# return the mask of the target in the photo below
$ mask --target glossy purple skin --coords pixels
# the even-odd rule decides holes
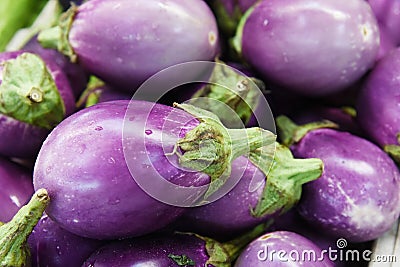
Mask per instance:
[[[145,237],[140,239],[136,239],[114,242],[104,246],[90,256],[82,266],[83,267],[136,266],[169,267],[178,266],[173,260],[168,257],[169,254],[178,255],[185,255],[195,262],[195,267],[214,266],[210,264],[205,265],[209,257],[207,253],[204,241],[199,238],[192,235],[178,234],[173,235],[154,237]]]
[[[90,0],[79,7],[69,34],[69,41],[78,57],[79,63],[88,71],[94,74],[114,87],[132,94],[143,81],[164,68],[180,63],[198,60],[212,60],[216,55],[219,49],[218,40],[218,31],[214,15],[205,2],[196,0],[181,1],[177,0],[158,0],[154,1],[142,0],[136,1],[114,0]]]
[[[232,175],[239,174],[241,178],[234,188],[227,194],[218,200],[206,205],[189,209],[179,220],[184,231],[195,232],[205,236],[211,237],[220,240],[226,240],[234,238],[240,235],[272,217],[271,215],[260,218],[256,218],[251,215],[251,208],[255,208],[262,194],[265,183],[265,174],[252,164],[245,156],[236,158],[232,163]],[[259,182],[257,190],[250,192],[250,185],[251,181],[255,181]]]
[[[376,20],[368,4],[362,0],[347,1],[343,0],[271,0],[258,3],[244,25],[241,43],[243,57],[263,76],[266,81],[302,94],[312,96],[320,96],[330,94],[344,89],[359,79],[374,63],[379,47],[379,34]]]
[[[0,114],[0,135],[2,138],[2,142],[0,142],[0,154],[11,157],[30,158],[35,158],[42,144],[49,132],[49,130],[22,122],[6,115]],[[66,109],[66,115],[70,115],[75,109],[74,98],[70,87],[66,78],[59,67],[54,62],[43,59],[45,62],[58,88]],[[24,52],[22,51],[17,51],[13,52],[4,52],[0,54],[0,63],[10,59],[14,59]],[[2,68],[0,66],[0,72],[2,72]]]
[[[366,131],[370,138],[381,146],[392,144],[398,145],[397,139],[397,135],[400,131],[400,120],[399,116],[400,112],[399,100],[400,72],[400,48],[396,48],[382,58],[371,72],[367,78],[357,100],[357,119],[361,127]]]
[[[274,267],[293,266],[299,266],[322,267],[334,266],[333,262],[330,261],[328,257],[323,257],[323,260],[308,260],[307,256],[302,259],[301,254],[302,256],[303,251],[314,251],[317,259],[322,254],[322,250],[318,246],[308,239],[296,233],[287,231],[277,231],[273,232],[267,233],[253,241],[244,249],[233,267],[259,267],[270,266]],[[298,255],[300,255],[298,261],[296,258],[296,254],[291,251],[297,251]],[[284,251],[285,255],[278,256],[280,250]],[[290,257],[296,260],[295,261],[290,261]]]
[[[398,218],[400,211],[400,175],[398,169],[390,157],[377,146],[366,140],[348,133],[329,129],[317,129],[308,133],[297,143],[291,147],[294,156],[301,158],[320,158],[324,164],[324,172],[320,178],[303,186],[303,194],[298,206],[299,213],[311,224],[333,237],[344,238],[351,242],[362,242],[375,239],[387,231]]]
[[[377,19],[380,24],[384,25],[387,30],[390,37],[396,45],[400,45],[400,36],[399,32],[400,24],[400,0],[368,0],[368,1]]]
[[[45,214],[44,214],[37,224],[29,237],[28,242],[31,254],[31,261],[32,267],[45,267],[49,266],[54,267],[80,267],[87,258],[105,242],[81,237],[73,234],[63,229]]]
[[[198,121],[185,112],[158,104],[148,117],[145,108],[152,107],[153,103],[142,101],[133,102],[135,118],[130,118],[130,122],[140,124],[147,119],[147,129],[151,129],[151,134],[147,131],[144,142],[145,129],[133,128],[129,139],[130,143],[123,148],[122,136],[124,117],[129,101],[121,100],[101,103],[82,110],[72,115],[57,126],[48,137],[44,143],[37,159],[34,172],[34,188],[46,187],[52,200],[47,210],[49,216],[67,230],[81,236],[99,239],[112,239],[144,235],[159,229],[174,221],[185,209],[168,205],[156,200],[144,192],[133,179],[124,157],[123,149],[131,151],[130,158],[138,167],[135,174],[148,177],[151,182],[150,167],[157,175],[156,179],[161,176],[173,183],[183,186],[198,186],[207,184],[210,180],[208,176],[199,172],[189,172],[179,169],[168,160],[163,149],[163,138],[170,139],[182,134],[182,128],[189,130],[198,125]],[[173,151],[173,143],[165,147],[166,151]],[[137,151],[145,141],[146,151]],[[177,162],[177,155],[168,157]],[[171,122],[168,126],[162,125],[167,121]],[[151,184],[158,190],[158,184]]]
[[[54,62],[62,69],[64,73],[67,77],[75,97],[78,98],[85,88],[88,80],[88,76],[81,66],[77,64],[73,64],[68,58],[56,50],[54,49],[46,49],[42,47],[35,36],[23,47],[24,50],[41,56],[44,60]]]
[[[31,197],[33,193],[32,175],[29,171],[21,166],[2,157],[0,157],[0,182],[1,186],[0,195],[0,222],[6,222],[10,221],[17,212]]]

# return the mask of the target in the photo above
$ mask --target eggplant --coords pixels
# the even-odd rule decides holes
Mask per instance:
[[[4,224],[0,223],[0,266],[9,267],[21,267],[30,266],[30,254],[29,247],[27,244],[28,237],[39,220],[48,204],[50,200],[48,193],[45,189],[39,189],[34,193],[29,202],[18,211],[10,222]]]
[[[253,239],[264,231],[265,225],[261,224],[245,234],[227,242],[222,243],[210,238],[201,236],[197,234],[177,232],[171,233],[161,233],[140,238],[131,239],[118,241],[107,244],[94,253],[87,259],[82,267],[121,266],[167,266],[226,267],[232,266],[232,264],[242,249]]]
[[[164,1],[158,0],[142,0],[136,1],[114,0],[91,0],[77,7],[73,5],[65,14],[56,28],[49,29],[39,34],[39,41],[46,47],[58,48],[62,52],[70,57],[73,62],[77,62],[87,71],[114,87],[132,93],[149,77],[167,67],[184,62],[206,60],[212,60],[219,51],[218,29],[214,15],[205,2],[194,0],[183,1],[171,0]]]
[[[369,5],[363,0],[357,0],[349,2],[344,0],[300,0],[273,0],[271,1],[260,1],[250,8],[242,18],[233,41],[236,51],[257,71],[265,81],[301,94],[314,97],[326,95],[343,90],[361,78],[373,65],[379,49],[379,33],[377,21]]]
[[[298,126],[286,117],[278,117],[277,122],[283,142],[290,146],[294,156],[301,158],[320,158],[324,164],[324,172],[320,178],[304,185],[301,199],[297,208],[302,217],[315,227],[329,235],[338,238],[344,238],[351,242],[366,242],[377,238],[390,229],[399,217],[400,211],[400,175],[399,170],[391,158],[382,150],[378,146],[367,140],[349,133],[326,128],[323,123],[314,123]]]
[[[0,61],[2,64],[0,68],[1,83],[0,86],[0,101],[3,103],[0,108],[0,134],[2,137],[0,144],[0,154],[10,157],[31,158],[35,158],[42,144],[50,130],[63,119],[75,110],[74,96],[67,80],[62,71],[54,62],[45,60],[34,54],[22,51],[16,51],[14,52],[5,52],[0,54]]]
[[[0,157],[0,184],[2,185],[1,189],[0,198],[0,222],[6,222],[10,221],[17,212],[30,198],[34,192],[33,188],[32,179],[32,175],[28,170],[21,166],[2,157]]]
[[[182,221],[181,226],[185,231],[194,232],[221,240],[226,240],[245,233],[259,224],[268,222],[289,210],[298,202],[301,196],[301,191],[302,185],[316,179],[322,174],[323,166],[322,161],[318,159],[294,159],[289,149],[282,145],[276,144],[275,154],[268,158],[264,156],[260,161],[251,153],[249,159],[243,156],[236,159],[232,164],[232,173],[239,173],[243,176],[240,180],[230,192],[218,200],[206,205],[192,208],[184,213],[184,214],[177,222]]]
[[[387,31],[389,37],[396,46],[400,46],[400,36],[398,30],[400,27],[400,12],[399,14],[400,6],[400,1],[396,0],[367,0],[372,9],[379,23],[384,26]]]
[[[259,128],[239,129],[225,129],[214,114],[188,105],[179,105],[175,108],[146,101],[132,100],[119,100],[100,103],[82,110],[65,119],[50,133],[39,152],[34,171],[34,188],[46,187],[53,200],[46,211],[49,216],[66,230],[81,236],[97,239],[112,239],[145,235],[163,227],[177,219],[188,206],[201,205],[217,198],[224,192],[218,189],[230,190],[223,186],[230,169],[231,161],[241,155],[275,141],[275,134]]]
[[[264,234],[250,243],[243,251],[235,263],[234,267],[246,267],[250,266],[254,267],[271,266],[302,266],[325,267],[335,266],[328,257],[318,246],[308,239],[296,233],[287,231],[276,231]]]
[[[400,48],[396,48],[390,52],[378,62],[376,66],[367,77],[358,97],[356,106],[357,112],[357,121],[368,136],[372,140],[381,146],[387,152],[399,163],[400,161],[400,145],[399,141],[400,131],[400,123],[399,119],[400,110],[398,96],[398,89],[400,85]]]
[[[104,243],[102,241],[85,238],[75,235],[65,230],[47,216],[45,213],[40,219],[30,235],[28,239],[28,244],[30,249],[31,267],[44,267],[48,266],[55,267],[80,267],[86,259]]]

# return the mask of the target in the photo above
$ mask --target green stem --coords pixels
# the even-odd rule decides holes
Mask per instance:
[[[230,41],[231,46],[235,51],[240,58],[242,55],[242,45],[243,33],[244,27],[249,16],[250,16],[254,9],[257,5],[254,5],[246,11],[241,17],[237,26],[235,35]]]
[[[285,146],[278,144],[277,143],[272,165],[271,162],[271,155],[257,150],[250,152],[250,161],[266,174],[267,180],[262,195],[252,213],[253,217],[262,217],[279,213],[282,214],[292,208],[300,199],[302,191],[302,185],[318,178],[323,174],[323,164],[322,160],[316,158],[302,159],[294,159],[289,149]]]
[[[90,76],[90,77],[85,90],[84,91],[81,95],[76,103],[76,107],[79,108],[84,107],[88,107],[98,103],[100,95],[99,96],[98,88],[105,85],[105,83],[101,80],[95,76]]]
[[[216,58],[216,63],[208,83],[194,94],[189,102],[189,104],[208,110],[216,114],[227,127],[240,127],[243,123],[247,124],[258,104],[261,93],[259,87],[266,88],[263,82],[254,78],[250,78],[217,59]]]
[[[323,128],[338,128],[338,125],[330,121],[326,120],[315,122],[309,123],[304,125],[300,125],[300,126],[296,124],[291,120],[287,117],[283,115],[276,117],[276,124],[278,128],[278,135],[281,141],[284,145],[289,146],[300,141],[307,133],[313,130]]]
[[[39,189],[32,197],[28,204],[22,207],[13,218],[11,221],[0,226],[0,266],[5,267],[22,267],[29,266],[30,252],[27,243],[27,239],[38,222],[47,206],[50,200],[48,193],[45,189]]]
[[[252,241],[264,233],[271,224],[272,220],[268,221],[268,222],[261,224],[244,234],[232,240],[225,242],[219,242],[211,238],[206,237],[195,234],[195,236],[205,241],[206,250],[209,257],[206,266],[209,264],[218,267],[228,267],[232,266],[232,264],[240,254],[241,251]]]
[[[38,36],[38,40],[42,45],[43,47],[48,48],[56,49],[62,53],[70,58],[71,62],[77,62],[77,56],[69,42],[69,33],[77,11],[77,5],[72,4],[70,8],[60,16],[57,26],[41,31]]]
[[[187,133],[184,138],[178,140],[176,147],[173,153],[178,155],[180,165],[190,169],[203,172],[209,175],[211,179],[211,183],[204,197],[207,198],[218,190],[224,183],[229,176],[231,168],[231,162],[236,158],[258,148],[275,142],[276,136],[271,132],[257,127],[242,129],[229,129],[225,128],[217,116],[210,112],[188,104],[176,104],[175,102],[174,106],[183,110],[196,117],[200,121],[199,125]]]

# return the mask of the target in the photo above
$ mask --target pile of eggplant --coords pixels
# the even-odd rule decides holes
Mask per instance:
[[[298,266],[366,266],[379,258],[372,251],[373,242],[384,235],[399,221],[400,208],[400,1],[386,0],[126,0],[47,1],[5,0],[0,9],[0,226],[0,267],[14,267],[211,266],[219,267]],[[50,15],[55,22],[50,26],[39,28],[37,22],[50,4],[57,7]],[[11,40],[24,30],[30,34],[17,48]],[[393,255],[385,259],[394,262],[400,259]]]

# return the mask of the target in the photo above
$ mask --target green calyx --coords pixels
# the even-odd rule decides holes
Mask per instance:
[[[237,25],[239,21],[243,14],[242,13],[239,7],[235,4],[234,10],[231,13],[226,10],[225,6],[220,2],[222,1],[211,1],[211,6],[213,11],[215,12],[218,25],[224,35],[229,36],[229,37],[234,35]]]
[[[101,93],[98,89],[100,87],[105,85],[105,83],[101,80],[95,76],[90,76],[90,77],[85,90],[84,90],[76,104],[77,109],[78,108],[85,107],[89,107],[98,103]]]
[[[56,49],[62,53],[70,58],[71,62],[77,62],[77,56],[69,42],[69,33],[76,14],[78,9],[77,5],[71,4],[70,8],[60,16],[59,21],[57,26],[41,31],[38,36],[38,40],[44,48],[49,48]]]
[[[290,151],[287,147],[277,143],[275,153],[272,164],[271,163],[271,153],[264,153],[261,149],[250,152],[249,160],[255,165],[265,174],[267,178],[262,195],[255,208],[251,209],[251,214],[257,218],[278,213],[283,214],[294,206],[300,199],[302,191],[302,185],[318,178],[323,174],[323,164],[322,160],[316,158],[304,159],[295,159]]]
[[[236,29],[236,33],[234,37],[230,40],[230,43],[233,48],[239,57],[241,57],[242,53],[242,43],[244,26],[245,26],[247,20],[250,16],[257,5],[258,4],[255,4],[244,13],[240,19]]]
[[[195,266],[195,262],[187,256],[185,255],[179,255],[169,254],[168,257],[174,261],[178,266]]]
[[[313,130],[323,128],[338,128],[338,125],[330,121],[326,120],[315,122],[309,123],[304,125],[300,125],[300,126],[296,124],[286,116],[282,115],[277,117],[275,121],[278,129],[278,135],[283,145],[289,146],[300,141],[307,133]]]
[[[259,236],[264,233],[267,228],[272,224],[272,220],[265,223],[259,225],[255,227],[251,230],[242,235],[241,235],[234,239],[226,242],[219,242],[211,238],[206,237],[194,234],[197,238],[202,239],[205,243],[206,250],[209,258],[205,265],[208,266],[208,264],[218,267],[231,267],[233,263],[240,254],[243,249],[252,241]]]
[[[32,197],[28,204],[22,207],[9,223],[7,223],[0,226],[0,266],[5,267],[24,267],[29,266],[30,254],[29,248],[27,244],[27,239],[38,222],[47,206],[50,200],[48,193],[45,189],[39,189]]]
[[[39,57],[30,53],[24,53],[15,58],[4,62],[2,82],[0,86],[0,112],[5,115],[26,123],[47,129],[51,129],[61,121],[65,115],[65,109],[64,104],[57,87],[52,77],[43,60]]]
[[[180,165],[187,168],[208,174],[211,178],[211,182],[204,197],[206,199],[218,190],[225,182],[229,176],[231,168],[231,162],[236,158],[258,148],[275,142],[276,136],[271,132],[260,128],[230,129],[225,128],[217,116],[210,112],[194,106],[186,104],[179,104],[175,103],[174,106],[183,110],[197,118],[201,123],[189,132],[177,142],[174,151],[171,153],[178,155]]]
[[[395,162],[399,165],[400,165],[400,134],[399,132],[397,135],[397,142],[399,145],[386,145],[383,147],[385,152],[390,155]]]
[[[261,94],[259,89],[264,89],[265,86],[263,82],[254,78],[250,78],[228,66],[219,60],[216,60],[217,64],[215,66],[210,78],[209,83],[200,90],[194,94],[189,102],[190,104],[210,111],[218,115],[220,119],[226,126],[234,128],[240,127],[242,122],[246,124],[251,117],[258,104],[259,98]],[[232,114],[232,110],[235,114]],[[238,118],[235,115],[237,114]]]

